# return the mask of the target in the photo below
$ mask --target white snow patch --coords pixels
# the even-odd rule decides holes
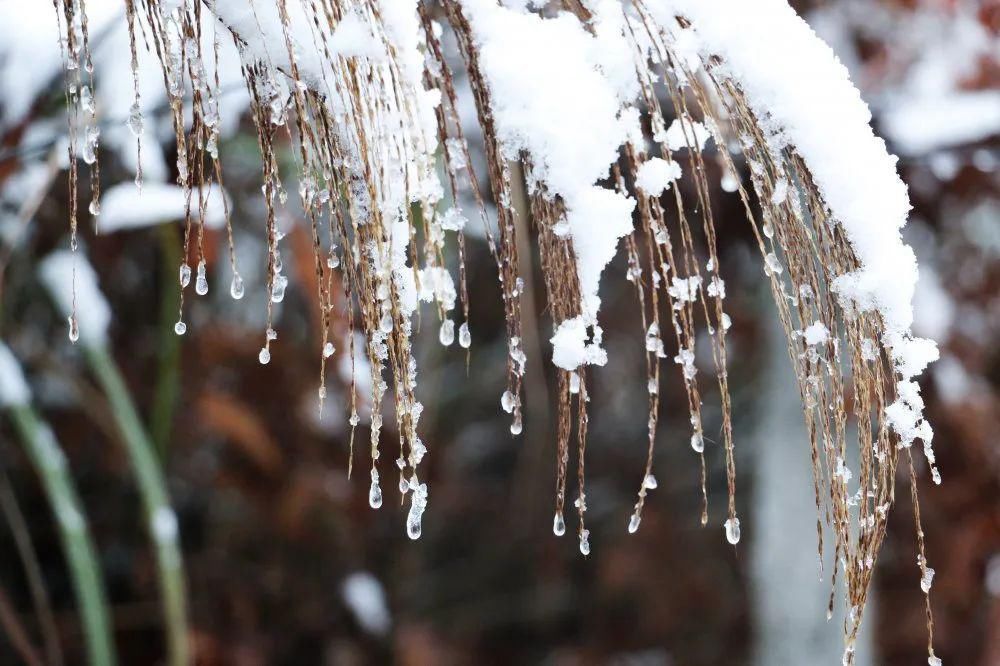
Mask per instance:
[[[341,588],[344,601],[347,606],[355,617],[362,629],[373,635],[385,635],[391,627],[391,617],[387,606],[384,589],[379,581],[369,572],[357,572],[349,575],[344,579]]]
[[[4,343],[0,342],[0,406],[19,406],[28,404],[30,400],[30,390],[22,372],[21,366],[10,350]]]
[[[681,177],[681,168],[677,162],[654,157],[643,163],[636,172],[636,187],[650,196],[659,196],[670,187],[671,183]]]

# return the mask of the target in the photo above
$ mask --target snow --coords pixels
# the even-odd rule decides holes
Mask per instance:
[[[959,92],[907,99],[905,104],[894,104],[885,110],[882,116],[885,133],[896,148],[904,155],[921,155],[940,149],[975,143],[1000,134],[1000,91],[985,90]]]
[[[67,317],[73,312],[74,290],[75,284],[75,309],[79,330],[80,340],[86,345],[101,345],[106,343],[111,317],[110,307],[100,290],[96,273],[81,250],[75,253],[66,250],[58,250],[46,257],[39,266],[39,277],[53,299],[57,308]]]
[[[807,345],[812,346],[826,343],[830,338],[830,331],[822,322],[817,321],[805,328],[802,334]]]
[[[182,187],[164,183],[146,183],[140,190],[131,183],[122,183],[108,189],[102,196],[99,226],[101,233],[110,233],[123,230],[131,230],[184,219],[187,208],[187,196]],[[214,186],[205,190],[206,204],[204,223],[206,227],[216,229],[224,227],[225,219],[224,194],[218,187]],[[199,208],[198,191],[194,190],[191,195],[191,216],[197,222]]]
[[[692,144],[691,148],[703,149],[711,134],[704,125],[696,121],[682,121],[676,118],[667,130],[664,138],[670,151],[677,151],[688,147],[689,139]]]
[[[360,56],[376,59],[386,58],[386,54],[380,43],[375,40],[370,23],[356,12],[352,11],[345,14],[341,22],[337,24],[331,37],[327,42],[332,51],[345,57]]]
[[[6,407],[27,405],[30,400],[30,391],[19,363],[10,350],[4,343],[0,341],[0,406]]]
[[[913,299],[918,276],[915,254],[900,238],[910,207],[907,190],[896,171],[896,158],[888,154],[884,141],[875,136],[870,126],[871,114],[840,61],[784,0],[759,0],[750,4],[741,0],[666,0],[648,5],[662,27],[685,33],[684,40],[696,40],[703,60],[716,56],[722,59],[719,72],[737,81],[776,155],[787,146],[793,148],[805,162],[835,222],[842,227],[862,267],[834,279],[833,288],[846,310],[878,311],[886,327],[882,342],[889,350],[902,380],[908,380],[937,358],[936,344],[929,340],[912,338]],[[904,441],[918,431],[930,431],[925,422],[910,423],[910,417],[921,415],[900,398],[886,413]],[[675,28],[677,15],[686,17],[692,25],[690,30]]]
[[[347,576],[342,583],[341,589],[344,601],[347,606],[355,617],[362,629],[371,634],[378,635],[385,635],[391,627],[391,619],[382,585],[375,576],[367,572],[356,572]]]
[[[636,187],[650,196],[659,196],[670,187],[671,183],[681,177],[681,168],[677,162],[669,162],[661,158],[654,157],[643,163],[639,168],[636,175]]]
[[[588,336],[586,319],[581,315],[564,321],[557,326],[554,334],[550,340],[553,346],[553,362],[556,366],[568,371],[572,371],[585,364],[604,365],[607,361],[607,355],[597,342],[590,341]]]
[[[565,203],[568,232],[573,241],[584,304],[584,313],[594,318],[599,307],[598,287],[601,273],[616,252],[618,241],[631,231],[634,200],[594,184],[609,175],[610,165],[617,159],[619,147],[628,140],[636,117],[621,112],[620,96],[630,89],[618,68],[615,78],[604,76],[600,44],[571,13],[561,13],[549,19],[508,9],[490,0],[462,0],[480,52],[478,57],[491,93],[498,133],[507,157],[515,160],[523,150],[531,156],[534,175],[550,196],[559,195]]]

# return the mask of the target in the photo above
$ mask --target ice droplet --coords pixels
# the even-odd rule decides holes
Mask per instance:
[[[274,277],[271,293],[271,301],[274,303],[278,303],[283,301],[288,282],[288,277],[279,274]]]
[[[925,567],[921,578],[920,585],[921,589],[925,594],[929,592],[931,588],[936,571],[934,569],[929,567]]]
[[[690,442],[692,448],[695,452],[700,453],[704,452],[704,440],[703,436],[700,432],[696,432],[692,434]]]
[[[237,273],[235,273],[231,283],[230,295],[235,300],[239,300],[243,298],[245,293],[245,286],[242,277]]]
[[[449,319],[443,319],[439,332],[439,341],[444,346],[450,346],[454,341],[454,322]]]
[[[636,533],[639,528],[641,520],[641,517],[638,512],[634,512],[631,517],[628,526],[628,532],[631,534]]]
[[[736,545],[740,540],[741,535],[740,528],[740,523],[739,519],[734,517],[734,518],[726,520],[724,524],[727,541],[731,544]]]
[[[260,350],[258,357],[260,364],[264,365],[268,364],[272,356],[266,346]]]
[[[580,542],[579,547],[580,551],[584,556],[588,556],[591,550],[589,540],[589,530],[585,529],[580,532]]]
[[[127,126],[134,136],[138,137],[143,134],[144,127],[143,116],[138,102],[134,102],[130,109],[130,114],[127,122]]]
[[[514,409],[515,403],[515,399],[511,391],[507,390],[502,394],[501,401],[501,406],[503,410],[507,413],[512,413]]]
[[[942,666],[942,660],[938,657],[932,654],[928,658],[928,666]]]
[[[376,469],[371,469],[371,484],[369,494],[369,503],[372,509],[377,509],[381,507],[383,501],[382,492],[379,483],[379,476]]]
[[[649,489],[656,489],[658,486],[658,482],[653,474],[649,474],[645,476],[642,484],[644,488]]]
[[[471,345],[471,333],[467,322],[463,322],[459,329],[459,343],[462,348],[468,349]]]
[[[561,511],[557,511],[554,516],[553,523],[553,533],[557,536],[562,536],[565,534],[566,528],[564,517]]]
[[[579,374],[575,372],[571,372],[569,379],[569,392],[572,394],[578,394],[580,390],[580,378]]]
[[[200,260],[197,269],[197,273],[195,290],[197,294],[203,296],[208,293],[208,284],[206,274],[206,265],[204,260]]]
[[[511,422],[510,430],[511,434],[516,436],[522,433],[523,427],[522,418],[520,414],[516,414],[512,423]]]
[[[189,265],[185,262],[180,265],[179,270],[179,283],[182,288],[186,288],[190,282],[191,276],[191,269]]]
[[[175,324],[174,329],[175,334],[179,336],[186,334],[187,326],[182,320],[178,320]]]
[[[783,273],[783,268],[779,260],[775,254],[772,252],[765,255],[765,273],[769,275],[773,274],[775,275],[779,275]]]
[[[380,320],[379,327],[382,332],[387,334],[391,332],[393,328],[393,320],[391,311],[387,310],[383,312]]]
[[[68,335],[69,339],[72,343],[76,343],[79,339],[79,329],[77,320],[74,314],[68,317],[69,328]]]
[[[328,342],[324,345],[322,354],[324,358],[328,358],[335,353],[335,348],[332,342]]]
[[[98,199],[92,199],[89,205],[88,209],[91,215],[96,217],[96,216],[100,215],[101,209],[100,204]]]

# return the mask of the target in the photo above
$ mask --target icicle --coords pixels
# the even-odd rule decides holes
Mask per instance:
[[[507,413],[512,413],[514,409],[516,402],[514,395],[508,389],[502,394],[501,401],[501,406],[503,410]]]
[[[692,434],[690,442],[692,448],[695,452],[700,453],[704,452],[704,438],[701,432],[696,432]]]
[[[76,343],[79,339],[79,329],[77,319],[75,315],[70,315],[68,318],[69,327],[68,336],[69,340],[73,343]]]
[[[372,509],[377,509],[381,507],[383,500],[382,492],[379,483],[379,475],[377,470],[373,468],[371,471],[371,484],[369,494],[369,503]]]
[[[427,504],[428,491],[425,483],[417,483],[415,474],[409,485],[413,491],[410,509],[408,513],[406,524],[407,534],[412,541],[420,538],[422,530],[422,516]]]
[[[628,532],[632,534],[637,532],[639,528],[641,520],[641,515],[637,511],[632,514],[628,526]]]
[[[231,282],[230,295],[235,300],[239,300],[243,298],[245,293],[245,288],[243,280],[239,273],[235,273]]]
[[[727,519],[724,524],[727,541],[732,545],[736,545],[740,540],[741,536],[740,527],[740,522],[738,518],[733,518],[731,519]]]
[[[454,322],[449,319],[444,319],[441,324],[439,332],[439,341],[444,346],[450,346],[454,341]]]
[[[208,284],[206,274],[206,265],[204,259],[199,261],[197,269],[197,274],[195,288],[196,294],[203,296],[208,293]]]
[[[564,517],[562,511],[557,511],[554,516],[553,523],[553,533],[557,536],[562,536],[565,534],[566,528]]]
[[[510,427],[510,431],[512,435],[518,435],[522,433],[523,427],[522,418],[520,413],[516,413]]]

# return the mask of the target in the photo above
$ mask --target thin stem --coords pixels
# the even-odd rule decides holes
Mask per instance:
[[[69,475],[65,457],[50,428],[27,406],[11,406],[10,413],[30,459],[40,477],[48,500],[55,517],[70,571],[73,585],[82,618],[89,663],[97,666],[112,665],[116,663],[103,580],[82,508]]]
[[[111,404],[113,414],[123,437],[138,485],[147,524],[154,547],[162,596],[168,647],[168,663],[172,666],[182,666],[188,663],[186,596],[182,557],[178,542],[176,517],[170,505],[164,479],[152,442],[143,425],[119,370],[105,347],[93,344],[84,347],[89,364]]]

